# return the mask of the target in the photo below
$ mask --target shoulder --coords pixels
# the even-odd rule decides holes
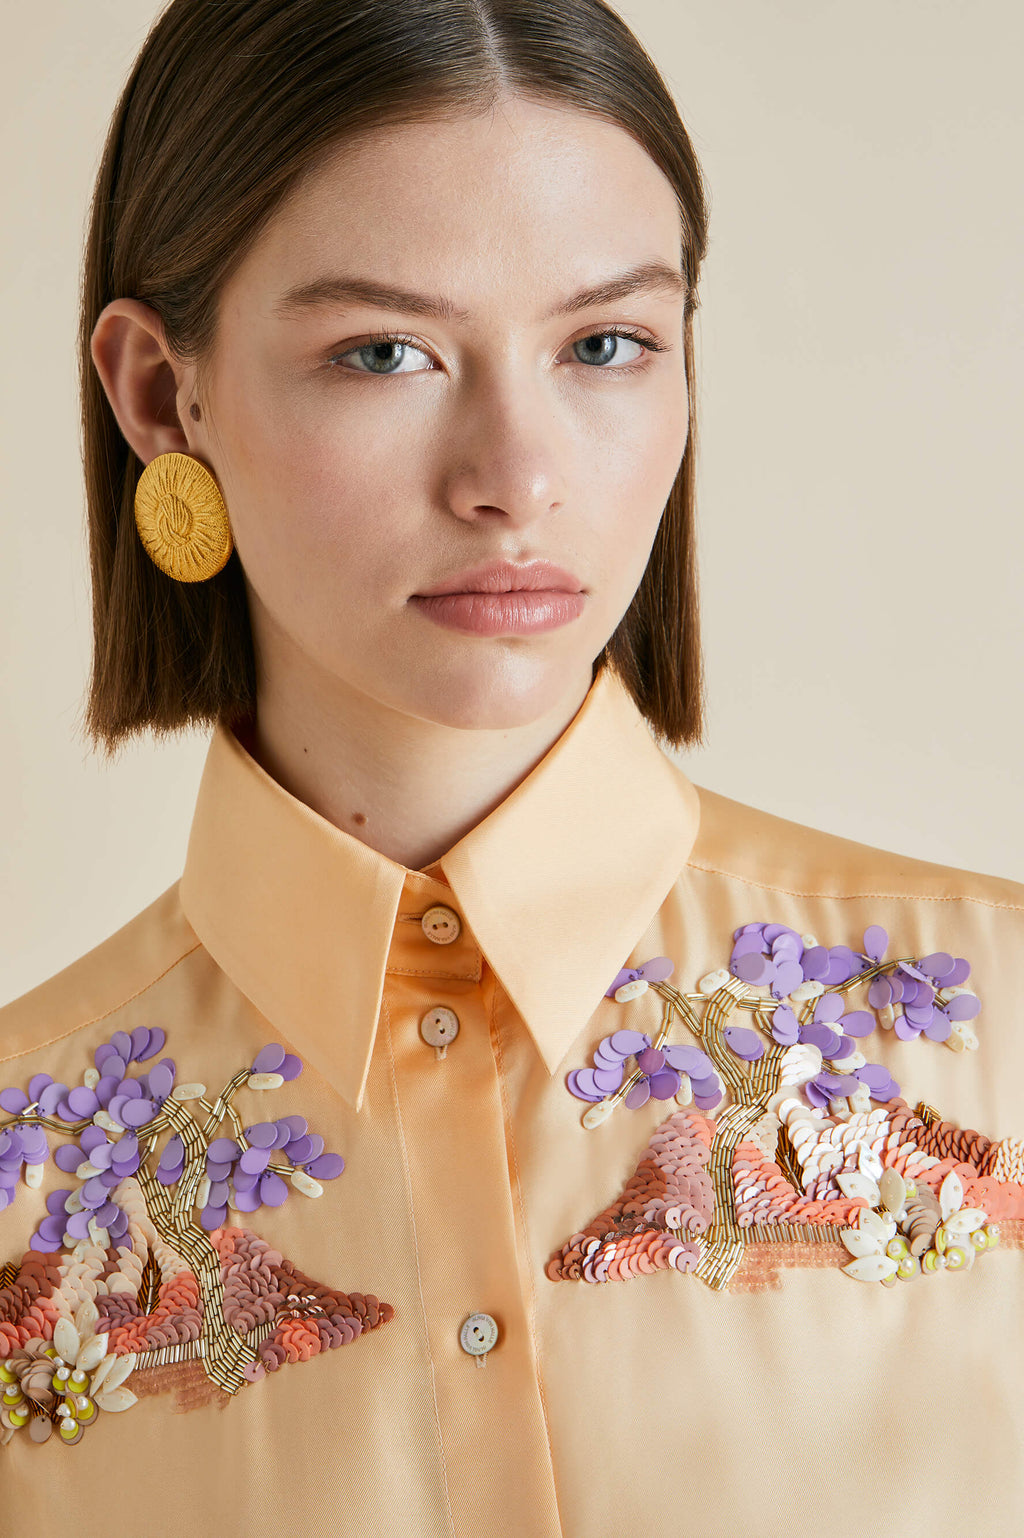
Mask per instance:
[[[740,802],[697,785],[701,821],[685,870],[722,876],[758,888],[801,897],[888,897],[940,902],[968,901],[1024,915],[1024,885],[1008,878],[943,865],[874,846],[811,827]]]
[[[0,1009],[0,1062],[6,1061],[109,1017],[154,987],[202,945],[181,909],[178,881],[101,943],[34,988]]]

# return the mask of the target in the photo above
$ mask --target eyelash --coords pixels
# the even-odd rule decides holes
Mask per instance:
[[[367,347],[389,344],[410,346],[420,351],[426,351],[413,337],[390,331],[383,331],[372,335],[364,342],[343,352],[334,354],[327,360],[329,366],[335,367],[340,360]],[[596,337],[616,336],[635,341],[647,351],[655,353],[669,350],[667,345],[632,327],[624,326],[591,332],[576,340],[581,341]],[[616,367],[595,366],[594,371],[623,375],[641,372],[648,367],[647,361],[639,361],[633,364]],[[401,377],[384,374],[373,375],[373,371],[364,369],[339,369],[338,371],[380,378]]]

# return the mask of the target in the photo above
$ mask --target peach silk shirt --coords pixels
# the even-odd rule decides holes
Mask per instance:
[[[8,1418],[0,1453],[0,1532],[270,1538],[611,1535],[1000,1535],[1024,1531],[1024,1144],[1024,885],[880,850],[789,821],[694,785],[659,746],[621,682],[605,670],[559,741],[505,801],[431,867],[410,871],[333,826],[277,784],[223,727],[212,733],[181,879],[101,945],[0,1011],[0,1124],[29,1126],[50,1078],[48,1148],[32,1184],[8,1141],[0,1227],[0,1356]],[[853,1046],[900,1086],[860,1113],[835,1093],[817,1116],[806,1103],[800,1065],[831,1066],[794,1036],[768,983],[742,981],[733,948],[744,933],[751,977],[816,949],[822,972],[839,946],[859,963],[927,960],[912,1029],[897,1000]],[[597,1071],[648,1087],[591,1130],[566,1081],[611,1037]],[[981,1012],[926,1034],[927,996],[963,957]],[[657,1038],[667,1003],[663,986],[692,1009],[671,1019],[679,1098],[661,1098],[672,1063],[620,1055]],[[607,992],[615,978],[664,956],[672,975],[620,1001]],[[86,1389],[75,1415],[53,1410],[54,1354]],[[146,1091],[158,1126],[145,1169],[129,1172],[151,1136],[123,1108]],[[916,1179],[912,1198],[879,1196],[883,1167]],[[918,1274],[888,1276],[893,1232]],[[844,1004],[851,1031],[870,1009],[860,983]],[[107,1110],[92,1120],[88,1092],[106,1084]],[[710,1061],[726,1099],[708,1108]],[[867,1182],[857,1196],[839,1189],[842,1172]],[[859,1254],[874,1280],[843,1273]],[[809,1004],[789,999],[806,1030]]]

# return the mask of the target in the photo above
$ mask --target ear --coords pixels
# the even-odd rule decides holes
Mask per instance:
[[[145,465],[164,452],[189,452],[189,442],[178,411],[194,392],[194,367],[174,358],[168,346],[161,317],[153,308],[136,299],[117,299],[108,304],[100,315],[91,337],[92,359],[125,439]]]

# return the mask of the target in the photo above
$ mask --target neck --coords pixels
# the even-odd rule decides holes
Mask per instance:
[[[241,744],[281,786],[338,828],[409,870],[426,870],[501,803],[524,780],[568,727],[585,699],[591,683],[589,673],[538,719],[508,728],[477,729],[439,724],[392,708],[332,678],[328,687],[306,675],[289,675],[286,686],[271,673],[263,673],[255,719],[234,730]]]

